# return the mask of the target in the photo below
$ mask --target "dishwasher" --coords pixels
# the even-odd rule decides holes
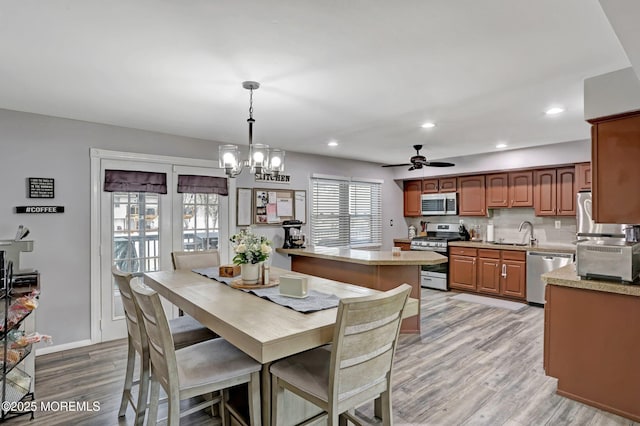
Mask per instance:
[[[545,302],[545,284],[541,278],[542,274],[562,267],[574,261],[574,254],[570,253],[538,252],[534,251],[527,251],[526,276],[526,283],[527,301],[531,304],[538,304],[543,305]]]

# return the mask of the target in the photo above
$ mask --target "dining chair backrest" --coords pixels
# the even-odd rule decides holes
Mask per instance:
[[[220,259],[218,250],[205,250],[203,251],[178,251],[172,252],[172,261],[174,270],[191,270],[197,268],[215,267],[220,265]]]
[[[339,304],[331,358],[328,395],[329,401],[341,412],[340,405],[351,407],[357,406],[358,401],[365,402],[372,399],[391,386],[391,373],[393,358],[402,319],[402,312],[412,287],[404,284],[394,289],[371,296],[342,299]]]
[[[120,292],[125,314],[128,334],[134,347],[138,353],[143,354],[147,349],[147,339],[145,327],[142,318],[140,310],[134,299],[131,288],[131,281],[133,278],[133,274],[119,271],[116,266],[112,266],[112,274]]]
[[[144,285],[134,282],[131,286],[132,292],[140,308],[146,331],[148,337],[150,358],[151,357],[152,373],[158,381],[167,392],[178,392],[177,373],[177,364],[173,340],[167,319],[162,306],[159,295],[155,291]]]

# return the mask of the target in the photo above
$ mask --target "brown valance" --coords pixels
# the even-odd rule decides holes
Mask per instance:
[[[146,192],[163,194],[167,194],[166,173],[121,170],[105,170],[104,192]]]
[[[179,175],[178,180],[177,193],[202,193],[224,195],[224,196],[228,195],[227,178],[195,175]]]

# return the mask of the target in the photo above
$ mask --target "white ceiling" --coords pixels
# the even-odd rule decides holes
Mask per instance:
[[[257,80],[263,85],[254,95],[255,140],[288,150],[388,163],[405,162],[412,153],[412,144],[425,144],[424,152],[431,160],[492,151],[500,140],[515,148],[589,138],[589,129],[583,118],[583,79],[631,65],[597,0],[348,0],[262,0],[173,0],[0,0],[0,108],[50,115],[247,145],[248,92],[240,86],[243,80]],[[543,111],[557,104],[568,110],[560,116],[546,117]],[[419,126],[430,119],[438,125],[429,131]],[[341,144],[332,150],[325,145],[333,138]]]

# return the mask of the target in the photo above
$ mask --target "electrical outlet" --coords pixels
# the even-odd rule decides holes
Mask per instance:
[[[561,222],[560,220],[556,220],[555,223],[555,229],[560,229],[561,227]]]
[[[464,224],[464,220],[462,219],[459,220],[459,225],[463,225]]]
[[[394,226],[393,225],[393,219],[390,219],[390,227]]]

